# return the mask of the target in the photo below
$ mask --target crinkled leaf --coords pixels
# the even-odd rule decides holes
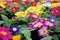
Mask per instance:
[[[11,23],[9,21],[5,21],[4,26],[9,27],[11,26]]]
[[[57,35],[53,35],[53,39],[55,40],[59,40],[58,36]]]
[[[25,22],[26,22],[28,21],[24,18],[20,18],[19,20],[21,20]]]
[[[25,38],[28,40],[30,40],[31,33],[30,30],[22,30],[21,33],[24,34]]]
[[[4,23],[4,21],[0,21],[0,25]]]
[[[55,32],[60,32],[60,27],[57,27],[55,31],[54,29]]]
[[[1,16],[4,21],[7,21],[8,19],[8,17],[2,14]]]
[[[52,40],[52,36],[48,36],[41,39],[42,40]]]

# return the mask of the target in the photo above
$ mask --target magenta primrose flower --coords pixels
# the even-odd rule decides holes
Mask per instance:
[[[12,36],[12,35],[7,28],[3,27],[0,27],[0,38],[2,38],[2,40],[8,40],[13,37]]]
[[[34,22],[29,24],[28,27],[31,28],[41,28],[41,27],[43,24],[43,20],[39,20],[41,19],[37,20]]]
[[[51,9],[50,14],[51,15],[55,15],[56,14],[60,15],[60,6],[56,7],[55,7]]]
[[[57,7],[55,7],[51,9],[50,14],[50,15],[54,15],[58,13]]]
[[[51,22],[50,18],[46,18],[42,19],[44,20],[44,25],[46,25],[52,28],[56,27],[55,26],[54,22]]]
[[[60,15],[60,6],[57,7],[57,11],[58,13],[56,14]]]
[[[49,36],[48,27],[47,29],[48,26],[43,25],[38,31],[38,36],[44,37]]]
[[[49,28],[52,27],[50,28],[55,28],[55,24],[54,23],[49,21],[45,21],[44,24],[45,25],[49,26]]]
[[[35,28],[40,28],[43,24],[43,20],[39,20],[41,19],[37,20],[33,23]]]
[[[29,25],[28,23],[28,28],[34,28],[33,24],[31,22]]]
[[[13,0],[2,0],[5,2],[11,2]]]
[[[24,5],[30,2],[30,0],[24,0],[23,2],[23,0],[19,3],[23,5]]]
[[[29,13],[26,17],[33,19],[37,19],[36,20],[39,18],[38,15],[30,13],[30,15]]]

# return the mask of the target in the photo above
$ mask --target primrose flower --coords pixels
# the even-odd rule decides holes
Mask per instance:
[[[34,28],[33,24],[34,25],[35,24],[30,23],[29,25],[28,23],[28,28]]]
[[[42,4],[42,5],[46,7],[50,7],[51,5],[51,3],[50,2]]]
[[[40,0],[40,4],[41,2],[42,4],[47,2],[45,1],[47,0]]]
[[[52,22],[56,22],[57,20],[58,19],[53,16],[52,16],[48,18],[50,19],[49,20]]]
[[[40,10],[44,10],[46,8],[42,5],[38,4],[37,3],[36,8]]]
[[[13,16],[12,19],[15,20],[18,18],[15,16]]]
[[[16,35],[12,37],[12,40],[21,40],[21,36],[20,35]]]
[[[60,15],[60,6],[59,6],[52,8],[50,12],[51,15],[56,15],[54,14]]]
[[[60,6],[60,4],[58,3],[52,3],[51,5],[51,9],[52,8],[59,6]]]
[[[60,6],[58,6],[57,9],[57,14],[60,15]]]
[[[5,2],[11,2],[13,0],[2,0]]]
[[[20,2],[20,4],[25,5],[27,3],[25,2]]]
[[[22,2],[29,2],[31,0],[22,0]]]
[[[30,14],[27,15],[28,18],[34,19],[38,19],[39,18],[38,15],[30,13]]]
[[[42,19],[45,21],[49,21],[49,19],[47,18]]]
[[[27,12],[17,12],[14,14],[18,17],[16,18],[21,18],[26,16],[27,14]]]
[[[44,37],[49,36],[49,32],[48,31],[47,26],[41,26],[43,27],[39,29],[38,32],[38,36]]]
[[[20,4],[21,3],[23,5],[24,5],[30,2],[30,0],[21,0]]]
[[[18,0],[12,0],[12,2],[14,2],[18,3],[20,1]]]
[[[50,15],[54,15],[58,13],[58,11],[57,7],[55,7],[51,9],[50,14]]]
[[[43,24],[44,23],[40,20],[37,20],[33,23],[35,28],[41,28],[41,27]]]
[[[2,2],[4,1],[0,2],[0,6],[4,8],[7,6],[3,5],[7,3],[6,2]]]
[[[8,29],[3,26],[4,27],[0,27],[0,36],[2,39],[3,40],[10,40],[8,39],[12,38],[12,34],[10,33]]]
[[[39,15],[43,13],[43,10],[39,11],[35,11],[34,13],[39,16]]]
[[[50,2],[55,3],[59,2],[59,0],[50,0]]]
[[[28,8],[27,9],[28,12],[32,12],[33,13],[34,12],[36,7],[34,6],[32,6]]]
[[[32,1],[31,4],[33,6],[37,5],[37,2],[36,1]]]
[[[16,26],[11,26],[10,29],[11,32],[15,33],[19,31],[19,28]]]
[[[37,19],[35,22],[28,24],[28,28],[41,28],[41,27],[43,24],[43,20]]]
[[[1,12],[3,8],[0,6],[0,10]]]
[[[45,21],[44,24],[45,25],[49,26],[49,28],[55,28],[55,24],[54,23],[49,21]]]
[[[19,10],[19,7],[17,6],[11,6],[8,8],[12,11],[14,11]]]

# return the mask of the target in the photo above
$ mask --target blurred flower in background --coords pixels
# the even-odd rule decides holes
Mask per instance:
[[[11,6],[8,8],[12,11],[14,11],[19,10],[19,7],[17,6]]]

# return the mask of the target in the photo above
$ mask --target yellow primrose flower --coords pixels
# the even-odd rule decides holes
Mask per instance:
[[[40,11],[40,9],[36,7],[35,10],[36,11]]]
[[[32,6],[28,8],[27,11],[32,12],[34,12],[36,7],[34,6]]]
[[[22,0],[24,2],[27,0]]]
[[[35,11],[36,12],[34,13],[38,15],[43,13],[43,11]]]
[[[27,15],[29,13],[26,9],[25,12]]]
[[[14,4],[19,4],[16,2],[14,2]]]
[[[15,14],[17,17],[18,18],[24,17],[28,14],[25,12],[16,12]]]
[[[51,5],[51,9],[52,8],[59,6],[60,6],[60,4],[58,3],[52,3]]]
[[[0,6],[4,8],[7,6],[3,5],[7,3],[6,2],[0,1]]]
[[[13,36],[12,39],[13,40],[21,40],[21,36],[19,35],[15,35],[17,36]]]
[[[52,2],[54,2],[54,0],[49,0]]]
[[[7,33],[3,31],[2,30],[1,34],[6,35]]]
[[[45,8],[41,5],[39,4],[38,4],[37,3],[36,8],[41,10]]]
[[[3,2],[3,0],[0,0],[0,2]]]
[[[47,0],[40,0],[40,1],[42,4],[47,2],[45,1]]]

